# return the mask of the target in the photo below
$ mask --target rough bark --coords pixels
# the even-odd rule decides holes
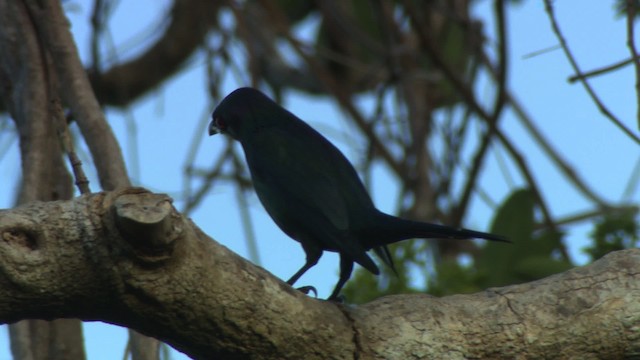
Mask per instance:
[[[43,57],[51,55],[53,68],[60,83],[59,96],[69,107],[76,121],[94,160],[102,188],[107,190],[111,190],[119,186],[126,186],[130,183],[119,145],[103,114],[78,55],[77,50],[69,29],[69,23],[62,9],[60,2],[56,0],[35,1],[30,0],[25,2],[32,20],[43,51]],[[16,27],[19,32],[23,28]],[[30,27],[27,31],[34,32]]]
[[[613,253],[591,265],[530,283],[486,290],[480,293],[436,298],[425,295],[401,295],[385,297],[361,306],[336,304],[304,296],[264,270],[249,263],[209,238],[173,208],[167,196],[149,193],[141,189],[129,188],[107,193],[86,195],[71,201],[36,203],[0,212],[0,302],[0,320],[4,323],[26,318],[50,319],[64,317],[104,321],[122,325],[160,339],[195,358],[313,359],[466,358],[620,358],[636,355],[640,349],[640,304],[637,300],[640,293],[640,250],[634,249]]]
[[[22,162],[22,179],[16,202],[21,203],[42,200],[70,199],[73,195],[71,178],[62,161],[62,154],[56,134],[56,128],[49,111],[52,94],[50,89],[55,88],[55,77],[51,71],[50,58],[41,51],[41,45],[34,29],[26,7],[22,2],[0,1],[0,22],[5,26],[4,31],[0,31],[0,52],[13,54],[13,57],[3,57],[0,61],[0,76],[3,85],[0,89],[0,97],[5,99],[19,133],[20,151]],[[9,328],[11,339],[11,351],[16,359],[85,359],[81,323],[74,319],[65,319],[47,323],[40,320],[28,320],[13,324]]]

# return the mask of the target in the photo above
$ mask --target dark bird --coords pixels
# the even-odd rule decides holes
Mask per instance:
[[[379,269],[366,252],[373,249],[387,265],[395,271],[387,245],[410,238],[439,238],[458,239],[479,238],[497,241],[508,241],[503,237],[486,233],[403,219],[389,215],[377,210],[353,166],[339,150],[323,136],[303,121],[273,101],[261,92],[252,88],[239,88],[227,96],[214,110],[209,128],[210,136],[219,133],[228,134],[242,145],[257,195],[268,213],[282,231],[301,244],[306,254],[306,263],[286,282],[291,286],[309,269],[316,264],[325,250],[340,253],[340,277],[328,300],[337,300],[340,291],[350,277],[355,261],[373,274],[379,274]]]

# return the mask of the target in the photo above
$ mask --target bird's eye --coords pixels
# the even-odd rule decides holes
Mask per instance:
[[[216,117],[214,120],[217,127],[221,130],[222,130],[226,129],[227,125],[225,121],[220,117]]]

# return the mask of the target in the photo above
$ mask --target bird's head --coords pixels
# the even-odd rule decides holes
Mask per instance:
[[[268,110],[272,109],[279,106],[265,95],[256,89],[246,87],[235,90],[225,97],[216,108],[212,115],[212,119],[208,129],[209,135],[213,135],[218,133],[227,134],[238,141],[242,141],[246,135],[255,130],[268,124],[272,117],[267,114]]]
[[[226,133],[228,128],[227,121],[228,117],[226,116],[223,117],[222,115],[218,113],[217,108],[212,115],[212,120],[209,125],[208,132],[210,136],[220,133]]]

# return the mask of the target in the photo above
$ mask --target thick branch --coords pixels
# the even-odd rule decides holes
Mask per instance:
[[[54,124],[50,110],[51,98],[56,96],[51,90],[56,82],[48,56],[42,50],[44,46],[38,36],[25,5],[19,1],[0,1],[0,21],[3,25],[0,30],[0,53],[14,55],[0,57],[0,83],[0,97],[5,101],[13,119],[16,123],[19,135],[22,170],[19,194],[16,201],[20,203],[42,200],[70,199],[73,193],[70,177],[63,162]],[[17,359],[85,359],[82,337],[82,325],[77,319],[64,319],[51,322],[28,320],[12,324],[9,328],[12,355]]]
[[[118,64],[103,73],[91,74],[91,80],[97,96],[101,102],[109,105],[122,107],[130,105],[134,101],[157,87],[181,69],[187,61],[202,45],[208,32],[217,22],[217,13],[222,2],[206,0],[175,0],[169,17],[170,22],[164,34],[146,51],[140,56],[130,61]]]
[[[126,191],[82,196],[74,201],[39,203],[0,213],[0,281],[0,321],[5,323],[24,318],[41,318],[76,317],[86,320],[101,320],[122,325],[156,337],[197,358],[247,358],[254,354],[280,354],[279,358],[318,358],[316,352],[330,344],[337,358],[347,358],[351,352],[351,327],[342,314],[333,304],[315,301],[294,290],[265,271],[252,265],[205,236],[200,230],[169,206],[167,197],[130,189]],[[146,236],[137,237],[141,229],[166,229]]]
[[[123,158],[119,146],[111,129],[106,121],[94,94],[78,55],[76,47],[69,30],[69,25],[59,2],[54,0],[48,0],[41,3],[31,0],[26,2],[33,20],[41,38],[51,56],[61,88],[60,96],[70,108],[90,150],[98,172],[101,184],[103,189],[111,190],[119,186],[125,186],[130,184]]]
[[[25,7],[20,1],[0,1],[0,21],[3,25],[0,31],[0,52],[14,55],[0,57],[0,101],[4,100],[17,126],[20,138],[20,147],[22,170],[21,190],[16,200],[20,203],[38,200],[47,200],[72,197],[72,191],[68,175],[63,166],[53,124],[50,120],[49,105],[50,95],[47,90],[47,85],[53,80],[48,76],[46,55],[41,51],[36,32],[32,25]]]
[[[149,193],[141,189],[125,189],[109,193],[86,195],[72,201],[39,203],[0,212],[0,293],[0,322],[10,322],[25,318],[75,317],[119,324],[158,338],[195,358],[315,359],[462,358],[580,358],[586,354],[594,358],[621,358],[633,354],[640,345],[636,330],[640,323],[640,275],[640,250],[635,249],[613,253],[591,265],[531,283],[487,290],[481,293],[437,298],[425,295],[400,295],[386,297],[358,307],[317,300],[302,295],[264,270],[249,263],[210,239],[172,207],[168,196]]]

